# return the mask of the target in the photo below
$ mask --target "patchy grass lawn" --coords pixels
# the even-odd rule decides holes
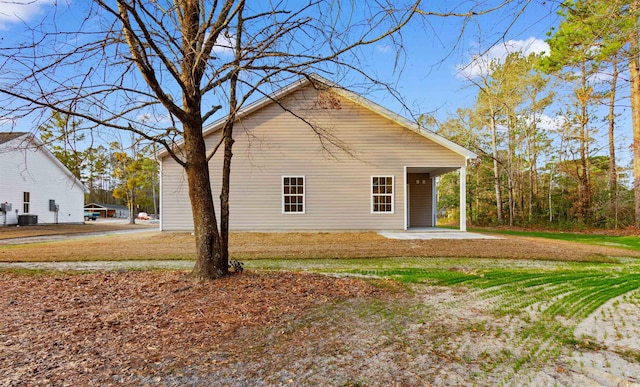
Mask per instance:
[[[230,254],[233,259],[246,260],[272,258],[283,259],[335,259],[358,258],[413,257],[429,257],[436,258],[457,257],[526,259],[543,260],[597,261],[614,262],[619,257],[640,257],[640,251],[633,251],[619,248],[540,239],[511,237],[498,240],[397,240],[385,238],[373,232],[335,233],[231,233],[230,238]],[[0,261],[8,262],[45,261],[139,260],[193,259],[195,252],[194,236],[189,233],[178,233],[151,231],[126,234],[118,234],[17,245],[0,244]]]

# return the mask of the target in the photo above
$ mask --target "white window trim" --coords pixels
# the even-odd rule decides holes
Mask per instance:
[[[30,193],[31,191],[27,192],[23,192],[23,213],[26,214],[30,213],[31,206],[30,205],[31,202],[30,197]],[[26,196],[29,196],[28,201],[25,201]],[[27,211],[24,210],[26,209]]]
[[[396,193],[395,184],[395,176],[391,175],[371,175],[370,178],[369,192],[370,198],[370,213],[378,215],[387,215],[395,213],[395,191]],[[391,178],[392,193],[390,194],[391,198],[391,211],[374,211],[374,203],[373,182],[373,178]],[[380,195],[379,193],[374,195]],[[382,195],[388,195],[387,193]]]
[[[306,194],[307,190],[306,185],[306,177],[303,175],[281,175],[281,210],[283,215],[302,215],[306,214]],[[303,185],[302,204],[302,212],[286,212],[285,209],[284,178],[303,178]]]

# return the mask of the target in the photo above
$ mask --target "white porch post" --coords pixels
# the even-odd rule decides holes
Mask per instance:
[[[432,187],[431,186],[432,192],[432,225],[433,227],[437,227],[437,188],[436,181],[437,177],[431,177]]]
[[[155,215],[160,215],[159,218],[159,230],[164,231],[163,224],[164,214],[163,216],[164,211],[163,194],[163,164],[161,161],[159,164],[159,203],[158,214]]]
[[[466,231],[466,167],[464,166],[460,168],[460,231]]]
[[[408,199],[409,201],[408,194],[408,181],[407,166],[404,166],[403,172],[404,170],[404,175],[402,180],[404,189],[404,230],[406,231],[408,228],[408,210],[409,206]]]

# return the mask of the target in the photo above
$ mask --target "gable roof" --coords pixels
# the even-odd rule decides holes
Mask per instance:
[[[8,142],[14,139],[22,136],[28,134],[25,132],[0,132],[0,144],[2,144],[6,142]]]
[[[468,159],[478,158],[477,154],[429,130],[422,127],[416,123],[372,101],[342,87],[316,74],[311,74],[300,79],[250,104],[239,110],[236,116],[236,121],[241,119],[281,99],[294,92],[314,83],[320,83],[330,88],[335,92],[347,99],[386,118],[402,127],[415,132],[432,141]],[[203,128],[203,137],[221,130],[224,126],[228,116],[226,116]],[[159,157],[163,157],[169,152],[164,149],[157,153]],[[181,146],[183,142],[182,140],[176,145]]]
[[[88,208],[102,208],[108,210],[124,210],[128,211],[129,209],[126,205],[116,204],[108,204],[93,202],[84,205],[85,209]]]
[[[76,184],[78,184],[85,193],[89,193],[89,189],[74,175],[69,170],[66,166],[51,153],[41,141],[32,134],[27,132],[16,132],[12,133],[8,132],[0,132],[0,144],[4,144],[24,136],[26,137],[20,141],[26,141],[27,144],[23,145],[19,149],[23,150],[27,148],[31,145],[37,150],[42,151],[45,156],[49,159],[66,175]]]

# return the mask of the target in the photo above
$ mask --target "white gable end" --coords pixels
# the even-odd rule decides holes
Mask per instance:
[[[17,224],[20,215],[28,215],[37,216],[37,224],[70,223],[80,223],[84,222],[83,209],[85,188],[49,151],[42,147],[40,143],[28,134],[0,144],[0,164],[2,168],[0,175],[0,203],[7,203],[11,205],[11,210],[4,213],[0,212],[0,225],[8,225]]]

